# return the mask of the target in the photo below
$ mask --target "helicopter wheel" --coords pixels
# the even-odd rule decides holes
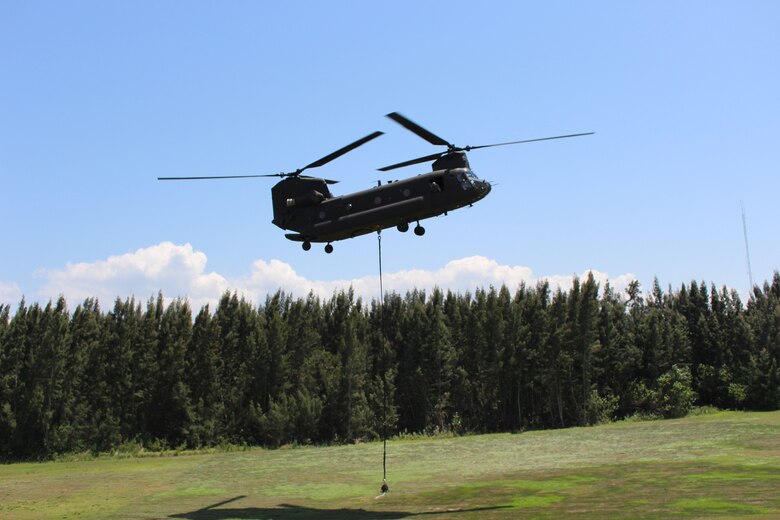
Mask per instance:
[[[302,243],[302,247],[304,251],[309,251],[311,248],[311,244],[309,241],[305,241]]]
[[[425,233],[425,228],[419,225],[419,222],[416,227],[414,229],[414,233],[418,236],[423,236]]]
[[[407,232],[409,228],[409,226],[408,222],[404,222],[406,221],[399,223],[397,226],[398,231],[403,232]]]
[[[333,252],[333,247],[329,242],[325,247],[324,249],[327,254],[329,254]]]

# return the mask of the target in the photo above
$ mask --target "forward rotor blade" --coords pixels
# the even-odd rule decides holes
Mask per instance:
[[[559,139],[566,138],[589,135],[593,135],[595,132],[590,132],[586,133],[582,133],[549,137],[532,139],[501,143],[485,145],[475,146],[468,146],[462,149],[467,151],[490,147],[518,144],[540,141]]]
[[[581,133],[524,140],[502,143],[474,146],[468,146],[461,148],[457,147],[453,147],[446,152],[437,153],[388,166],[379,169],[379,171],[387,171],[403,167],[434,160],[452,151],[469,151],[484,148],[541,141],[558,139],[582,136],[591,135],[595,132],[589,132],[587,133]]]
[[[300,169],[297,173],[299,173],[307,169],[319,167],[364,144],[384,134],[383,132],[377,131],[358,140],[324,157]]]
[[[387,171],[412,165],[421,163],[426,162],[437,159],[448,152],[441,152],[418,158],[414,159],[388,166],[378,169],[378,171]]]
[[[440,137],[425,129],[398,113],[394,112],[386,115],[386,116],[412,132],[434,145],[441,145],[451,147],[452,145],[448,142]]]
[[[261,175],[242,175],[220,176],[205,176],[183,177],[158,177],[158,180],[170,181],[171,180],[199,180],[222,179],[252,178],[267,177],[284,177],[286,174],[263,174]]]

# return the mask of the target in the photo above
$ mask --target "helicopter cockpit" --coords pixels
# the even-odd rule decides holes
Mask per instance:
[[[466,170],[466,172],[460,173],[457,176],[458,181],[460,182],[461,186],[464,190],[471,190],[475,189],[477,185],[480,180],[471,170]]]

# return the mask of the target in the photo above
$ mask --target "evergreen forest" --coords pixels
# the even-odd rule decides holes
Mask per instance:
[[[695,406],[758,410],[780,409],[780,273],[770,281],[754,288],[745,304],[734,291],[696,282],[663,291],[657,280],[646,293],[636,281],[623,293],[599,284],[591,277],[574,280],[570,290],[552,290],[549,284],[481,289],[471,293],[413,291],[366,302],[345,290],[325,299],[312,295],[299,299],[280,291],[256,306],[233,293],[224,293],[215,309],[205,306],[196,311],[183,299],[165,303],[161,293],[147,301],[117,299],[110,309],[103,309],[95,299],[86,299],[70,311],[64,297],[46,304],[20,302],[13,315],[9,304],[0,305],[0,460],[45,459],[63,453],[113,451],[129,444],[151,449],[198,448],[225,445],[327,444],[373,440],[406,432],[420,434],[518,431],[588,425],[637,415],[679,417]]]

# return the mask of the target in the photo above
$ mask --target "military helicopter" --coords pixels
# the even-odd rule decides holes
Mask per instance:
[[[287,239],[301,243],[304,250],[309,251],[313,242],[325,243],[325,253],[333,253],[332,242],[347,239],[393,227],[402,232],[408,232],[410,223],[415,222],[414,233],[418,236],[424,235],[426,229],[418,223],[424,219],[444,214],[456,209],[471,205],[487,196],[492,186],[474,174],[469,165],[465,152],[483,148],[589,135],[594,132],[549,137],[475,146],[458,147],[418,125],[395,111],[387,117],[434,145],[448,147],[444,151],[380,168],[383,172],[433,160],[432,171],[412,177],[376,185],[370,189],[335,197],[327,187],[339,181],[301,175],[306,170],[322,166],[352,150],[380,136],[384,132],[374,132],[294,172],[270,174],[192,177],[158,177],[158,180],[191,180],[278,177],[283,179],[271,188],[274,219],[272,223],[284,230],[295,231],[284,235]]]

